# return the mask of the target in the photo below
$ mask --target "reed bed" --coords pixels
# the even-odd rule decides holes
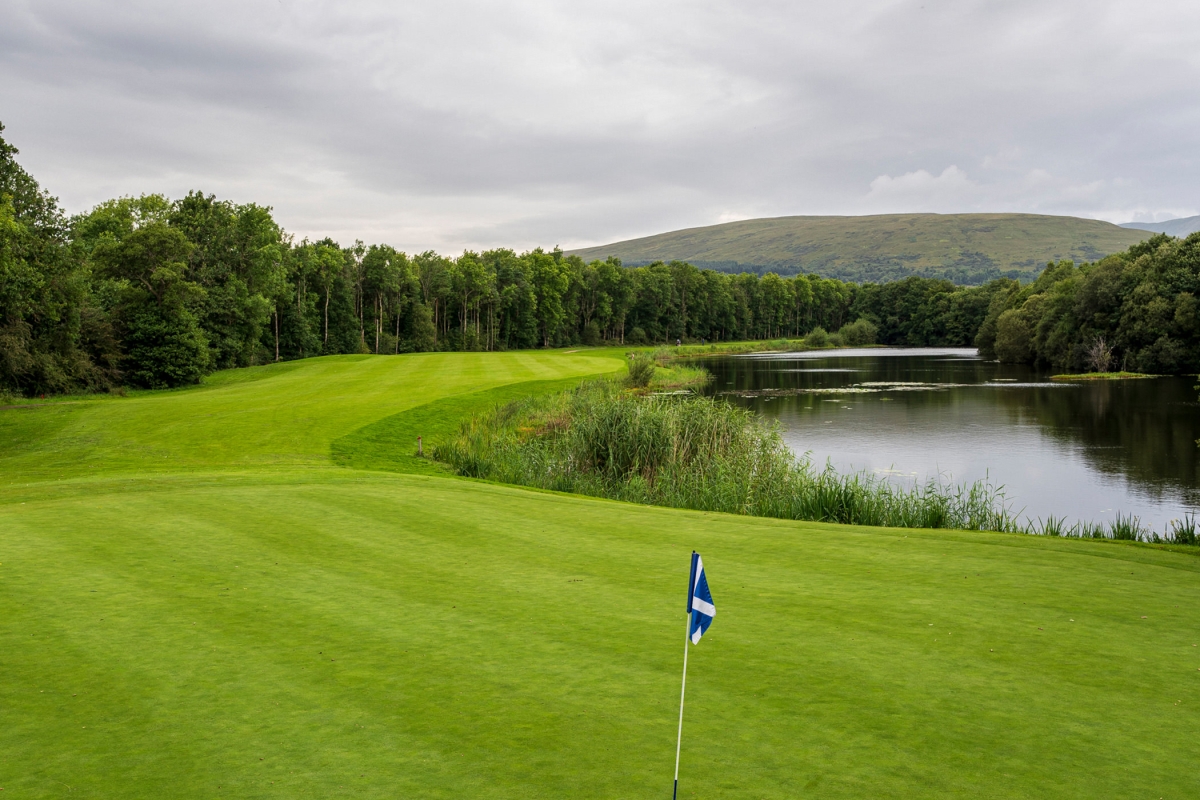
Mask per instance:
[[[1111,524],[1068,523],[1063,518],[1029,521],[1012,511],[1001,487],[986,481],[960,485],[936,480],[906,488],[869,473],[840,474],[828,463],[822,468],[788,450],[776,424],[720,400],[696,396],[648,395],[610,380],[590,382],[563,394],[518,400],[465,421],[452,439],[434,446],[433,457],[452,466],[459,474],[507,483],[655,505],[769,517],[888,527],[964,529],[1071,537],[1197,543],[1195,519],[1188,517],[1161,536],[1144,527],[1136,517],[1119,515]]]
[[[615,382],[594,382],[560,395],[516,401],[464,422],[455,438],[434,447],[434,457],[451,465],[459,474],[516,484],[657,505],[773,517],[867,525],[1012,531],[1019,529],[998,488],[984,483],[956,486],[933,482],[907,490],[866,473],[842,475],[829,466],[819,470],[806,458],[797,458],[785,445],[777,429],[752,413],[717,400],[693,396],[643,396],[625,391]]]

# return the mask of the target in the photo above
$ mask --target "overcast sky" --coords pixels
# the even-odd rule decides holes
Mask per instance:
[[[272,206],[283,227],[300,236],[387,242],[406,250],[588,245],[739,218],[796,214],[1005,211],[1069,214],[1118,221],[1163,219],[1200,213],[1200,2],[1082,0],[761,2],[580,0],[337,2],[282,0],[182,3],[0,0],[0,119],[23,164],[74,213],[116,195],[161,192],[176,198],[191,189]]]

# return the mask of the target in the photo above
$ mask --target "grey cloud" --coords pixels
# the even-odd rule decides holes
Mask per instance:
[[[1200,7],[1185,2],[851,2],[838,4],[753,2],[475,2],[341,3],[282,0],[178,6],[0,0],[0,72],[0,117],[29,168],[75,212],[116,193],[207,191],[273,205],[282,224],[300,234],[390,242],[406,249],[588,244],[744,216],[920,210],[1020,210],[1126,219],[1196,213]]]

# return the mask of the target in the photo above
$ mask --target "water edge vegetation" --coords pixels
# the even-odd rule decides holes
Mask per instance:
[[[592,380],[568,391],[514,400],[464,420],[455,435],[434,445],[433,456],[464,476],[646,504],[776,518],[886,527],[946,528],[1079,538],[1195,544],[1195,516],[1171,522],[1160,536],[1134,516],[1119,514],[1108,524],[1057,518],[1031,520],[1012,510],[1002,488],[986,480],[964,485],[934,479],[906,488],[866,471],[842,475],[827,463],[823,469],[786,447],[776,423],[767,423],[754,412],[689,392],[654,392],[650,376],[655,362],[647,355],[635,355],[623,383],[613,379]]]

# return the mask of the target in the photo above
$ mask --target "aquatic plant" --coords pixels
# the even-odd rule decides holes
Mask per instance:
[[[1110,524],[1109,528],[1110,538],[1118,540],[1137,541],[1147,540],[1151,532],[1143,526],[1139,517],[1118,513],[1115,518]]]
[[[867,473],[840,474],[829,464],[819,469],[807,458],[795,456],[784,443],[777,426],[746,410],[715,399],[692,396],[640,396],[626,392],[611,381],[590,383],[562,395],[517,401],[463,423],[457,436],[435,447],[434,457],[452,465],[461,475],[650,504],[761,516],[882,526],[1014,531],[1020,526],[1004,501],[1003,490],[986,482],[960,486],[934,480],[906,489]]]
[[[1182,520],[1177,519],[1170,522],[1168,533],[1170,538],[1174,543],[1191,545],[1200,544],[1200,536],[1197,531],[1197,522],[1195,513],[1189,513],[1184,516]]]
[[[613,380],[591,382],[565,393],[515,401],[463,422],[455,437],[434,447],[433,455],[465,476],[655,505],[780,518],[887,527],[938,528],[1009,532],[1058,537],[1197,544],[1195,517],[1188,516],[1160,538],[1135,516],[1118,514],[1108,525],[1053,516],[1031,522],[1010,509],[1003,487],[986,480],[959,485],[939,477],[907,488],[867,472],[840,473],[829,463],[819,468],[806,456],[797,457],[784,443],[778,426],[749,411],[715,398],[626,390]]]
[[[1061,517],[1057,517],[1049,515],[1044,523],[1039,520],[1040,526],[1037,530],[1038,534],[1047,536],[1058,537],[1070,534],[1071,530],[1066,527],[1066,519]]]

